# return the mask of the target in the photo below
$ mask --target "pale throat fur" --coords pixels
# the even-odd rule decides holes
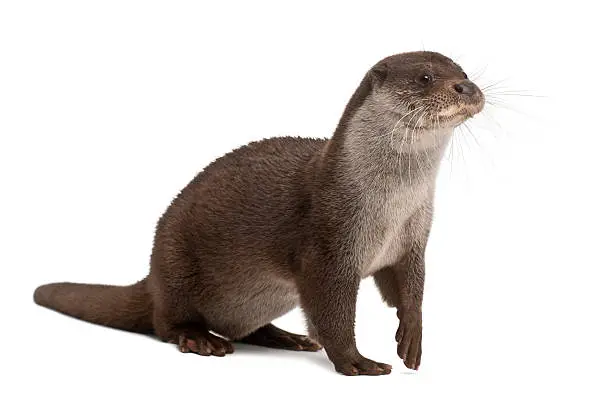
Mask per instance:
[[[362,277],[366,277],[387,266],[397,263],[416,236],[424,235],[418,224],[411,230],[408,225],[409,220],[423,208],[430,210],[433,201],[436,177],[440,163],[452,133],[453,127],[443,127],[427,130],[416,130],[403,121],[399,121],[402,116],[392,112],[382,115],[372,113],[368,103],[375,101],[369,96],[347,124],[347,134],[343,137],[342,152],[345,163],[341,163],[343,176],[353,184],[354,194],[359,203],[358,213],[354,218],[351,235],[353,248],[351,261],[357,268]]]

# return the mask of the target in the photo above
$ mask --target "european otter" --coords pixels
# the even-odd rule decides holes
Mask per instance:
[[[214,161],[193,179],[173,201],[158,223],[148,277],[130,287],[61,283],[40,286],[33,295],[36,303],[87,321],[126,330],[156,334],[161,340],[177,343],[180,351],[219,356],[234,352],[230,340],[278,348],[313,351],[323,346],[337,371],[349,375],[388,375],[392,366],[365,358],[357,349],[354,336],[355,303],[360,280],[372,274],[385,302],[396,308],[400,324],[396,335],[398,354],[408,368],[417,369],[421,358],[421,308],[424,278],[424,253],[431,223],[435,181],[439,163],[453,129],[482,109],[485,97],[453,60],[432,51],[396,54],[378,62],[367,73],[350,100],[331,140],[278,137],[248,144]],[[303,308],[309,327],[309,337],[288,333],[269,323],[299,305]]]

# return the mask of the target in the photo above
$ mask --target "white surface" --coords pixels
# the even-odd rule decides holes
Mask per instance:
[[[234,399],[267,394],[277,399],[312,399],[313,394],[336,394],[347,398],[504,400],[509,399],[610,399],[610,268],[610,126],[609,25],[604,7],[587,0],[573,6],[552,2],[383,2],[294,5],[270,3],[113,1],[21,1],[0,3],[0,242],[2,340],[2,399],[120,400],[136,394],[141,399]],[[395,355],[396,315],[381,302],[371,280],[363,282],[358,305],[357,340],[363,355],[395,365],[391,376],[348,378],[335,374],[324,354],[291,353],[244,346],[224,359],[179,354],[174,347],[144,337],[83,323],[35,306],[30,297],[36,285],[54,281],[127,284],[145,276],[155,222],[175,194],[205,165],[238,145],[265,137],[282,135],[331,136],[346,102],[369,67],[387,54],[421,49],[438,50],[462,64],[471,76],[486,68],[478,84],[506,78],[505,86],[545,97],[504,97],[509,110],[494,107],[471,124],[479,147],[469,133],[457,133],[453,154],[440,174],[435,222],[429,248],[424,313],[424,350],[421,371],[412,375]],[[303,331],[302,317],[297,310],[277,322],[285,329]]]

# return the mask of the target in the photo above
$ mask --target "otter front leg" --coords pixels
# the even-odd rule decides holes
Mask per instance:
[[[407,367],[415,370],[419,368],[422,351],[422,312],[421,312],[423,296],[425,271],[424,256],[431,223],[431,209],[429,206],[421,209],[409,222],[407,226],[407,234],[412,240],[405,255],[397,264],[388,267],[375,273],[374,278],[384,300],[389,305],[397,308],[397,315],[399,319],[399,326],[395,336],[397,343],[397,353]]]
[[[424,275],[424,266],[421,256],[413,255],[411,251],[402,263],[395,267],[395,276],[399,291],[399,302],[397,306],[397,315],[399,319],[399,326],[395,338],[398,344],[397,351],[399,357],[403,360],[406,367],[415,370],[419,368],[421,360],[422,350],[422,314],[421,310],[423,297]]]
[[[323,347],[338,372],[347,375],[382,375],[391,373],[391,366],[386,364],[373,361],[362,356],[357,349],[355,340],[354,329],[356,301],[360,278],[354,272],[340,272],[335,268],[325,269],[325,264],[311,265],[316,271],[311,270],[299,282],[302,306],[312,329],[316,332],[316,337]]]
[[[413,260],[411,262],[405,261],[395,266],[389,267],[375,273],[374,278],[384,299],[389,305],[397,307],[397,315],[399,323],[395,338],[398,344],[397,349],[398,356],[403,360],[406,367],[417,371],[420,364],[422,349],[421,345],[422,335],[422,314],[421,310],[424,279],[424,271],[422,263]]]

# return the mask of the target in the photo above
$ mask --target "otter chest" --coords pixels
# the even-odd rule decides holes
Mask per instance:
[[[422,184],[417,186],[399,188],[395,191],[368,196],[364,201],[362,210],[358,218],[356,234],[354,242],[354,256],[361,276],[366,277],[385,267],[398,262],[408,249],[411,236],[407,224],[414,212],[427,201],[429,188],[427,184]]]

